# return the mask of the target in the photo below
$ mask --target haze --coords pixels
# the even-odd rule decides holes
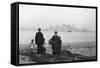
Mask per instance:
[[[42,28],[46,28],[51,26],[62,25],[64,24],[69,25],[76,27],[80,29],[84,29],[93,30],[93,31],[95,30],[96,22],[96,11],[95,9],[81,8],[77,8],[73,7],[75,8],[69,7],[62,7],[46,6],[30,5],[19,5],[19,28],[24,28],[29,29],[27,28],[33,29],[33,27],[36,28],[40,27]]]

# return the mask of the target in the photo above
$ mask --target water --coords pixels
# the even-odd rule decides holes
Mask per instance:
[[[96,41],[96,36],[95,32],[58,32],[58,35],[61,36],[62,42],[65,43],[78,42],[83,42]],[[19,44],[28,44],[32,41],[30,40],[35,38],[35,35],[37,31],[19,31]],[[46,44],[50,38],[54,35],[54,32],[52,31],[43,31],[44,36],[45,40]]]

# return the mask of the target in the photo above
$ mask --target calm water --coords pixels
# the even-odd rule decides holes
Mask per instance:
[[[77,42],[84,42],[95,41],[95,36],[96,38],[95,32],[59,32],[58,35],[61,36],[62,42],[64,43]],[[28,44],[32,41],[30,40],[35,38],[35,35],[36,31],[19,31],[19,44]],[[43,31],[44,36],[46,40],[45,42],[47,43],[50,38],[54,35],[53,31]]]

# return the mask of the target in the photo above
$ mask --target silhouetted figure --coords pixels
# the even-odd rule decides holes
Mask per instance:
[[[60,36],[57,35],[57,31],[53,32],[56,34],[54,35],[53,36],[49,42],[49,44],[51,44],[52,45],[53,55],[57,55],[61,53],[61,46],[62,42]]]
[[[35,42],[37,45],[37,50],[38,54],[41,54],[45,52],[45,48],[43,47],[44,41],[45,40],[43,36],[43,33],[41,32],[41,28],[39,28],[37,33],[36,34],[35,38]]]

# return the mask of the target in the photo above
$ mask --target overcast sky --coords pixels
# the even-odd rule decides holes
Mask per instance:
[[[95,30],[96,21],[95,16],[96,18],[96,11],[95,9],[79,8],[63,7],[46,6],[30,5],[20,5],[19,10],[19,27],[24,28],[34,28],[32,27],[39,28],[37,27],[45,28],[50,26],[59,25],[65,24],[69,25],[73,25],[78,28],[82,29]]]

